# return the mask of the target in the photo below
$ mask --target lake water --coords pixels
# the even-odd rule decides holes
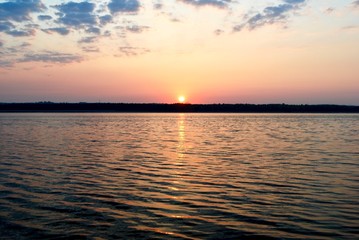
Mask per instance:
[[[152,114],[52,113],[0,113],[0,239],[42,239],[46,238],[65,239],[283,239],[359,239],[359,115],[301,114]]]

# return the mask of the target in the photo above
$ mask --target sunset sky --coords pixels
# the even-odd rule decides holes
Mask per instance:
[[[315,104],[326,103],[359,105],[359,0],[108,0],[86,1],[44,0],[0,0],[0,102],[24,102],[43,101],[66,102],[149,102],[170,103],[178,101],[177,97],[183,94],[190,103],[304,103]]]

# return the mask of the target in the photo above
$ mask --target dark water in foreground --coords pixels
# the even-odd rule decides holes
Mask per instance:
[[[330,115],[230,114],[36,114],[0,114],[0,239],[88,238],[94,239],[196,239],[358,239],[359,233],[359,115]]]

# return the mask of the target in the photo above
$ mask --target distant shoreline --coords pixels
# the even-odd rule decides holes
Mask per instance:
[[[300,104],[302,105],[282,104],[182,104],[178,103],[170,104],[144,103],[63,103],[39,102],[37,103],[0,103],[0,112],[105,112],[103,113],[120,112],[159,113],[359,113],[359,106],[326,104],[314,105]]]

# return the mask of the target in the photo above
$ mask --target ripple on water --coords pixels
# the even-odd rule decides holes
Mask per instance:
[[[359,115],[253,114],[43,114],[34,114],[0,114],[0,239],[41,239],[46,238],[65,239],[208,239],[354,239],[358,237],[359,207],[358,182],[359,152],[357,147],[359,140],[358,129]]]

